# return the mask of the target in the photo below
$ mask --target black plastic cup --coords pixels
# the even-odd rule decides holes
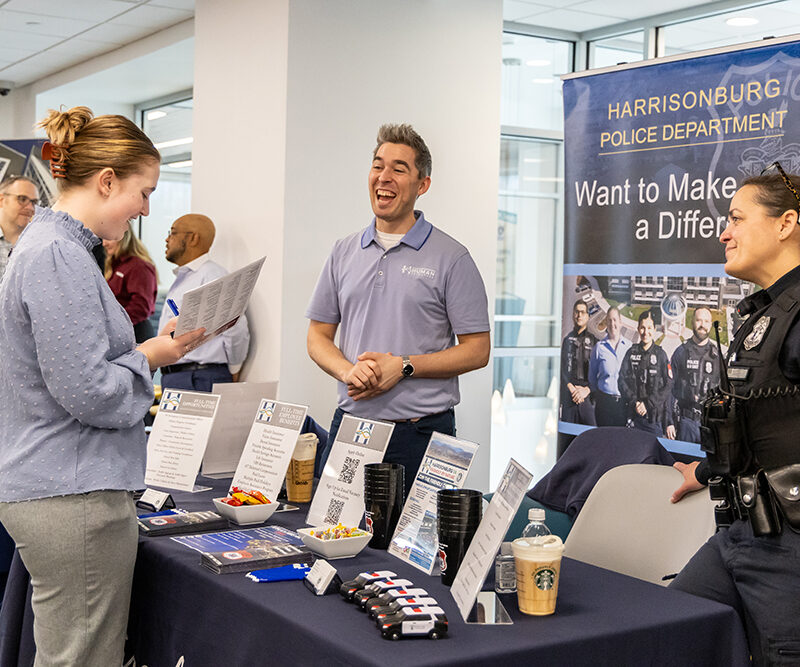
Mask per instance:
[[[400,464],[388,463],[378,463],[376,464],[367,464],[364,469],[365,474],[364,481],[365,520],[367,530],[373,534],[369,544],[372,548],[384,549],[388,547],[402,511],[404,500],[404,466]]]
[[[468,530],[461,531],[442,529],[441,524],[438,532],[439,546],[439,555],[442,585],[451,586],[477,529],[477,525]]]

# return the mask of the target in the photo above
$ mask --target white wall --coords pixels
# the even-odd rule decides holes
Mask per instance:
[[[278,379],[280,373],[281,317],[281,295],[283,276],[283,225],[284,217],[286,108],[289,0],[239,0],[235,3],[197,0],[195,19],[195,67],[193,128],[192,211],[210,216],[215,223],[218,232],[212,253],[216,260],[231,270],[263,256],[267,257],[256,291],[251,299],[249,317],[252,334],[251,351],[242,376],[253,381]]]
[[[495,282],[502,3],[490,0],[408,1],[403,3],[369,0],[334,3],[324,0],[307,0],[290,4],[285,217],[280,361],[282,397],[311,404],[310,413],[327,426],[335,404],[336,383],[308,360],[305,347],[307,321],[303,314],[323,263],[334,241],[367,225],[371,217],[366,180],[378,126],[385,122],[411,122],[426,140],[433,155],[432,187],[417,203],[431,221],[469,247],[482,273],[492,302]],[[471,484],[484,486],[488,483],[491,377],[491,361],[487,368],[461,378],[462,402],[457,414],[459,436],[482,444]]]
[[[28,139],[35,135],[33,127],[36,120],[36,96],[32,86],[28,85],[10,91],[8,95],[0,97],[0,140],[21,139]]]

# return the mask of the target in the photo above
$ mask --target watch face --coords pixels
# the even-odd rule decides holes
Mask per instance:
[[[402,372],[405,377],[410,377],[414,372],[414,368],[412,364],[410,363],[406,363],[403,367]]]

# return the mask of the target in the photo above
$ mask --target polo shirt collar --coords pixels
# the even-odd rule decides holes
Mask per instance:
[[[421,248],[429,237],[432,230],[432,225],[426,220],[422,211],[415,210],[416,221],[414,225],[404,236],[400,242],[417,250]],[[377,243],[376,234],[376,221],[374,217],[372,222],[364,231],[361,238],[361,244],[362,250],[366,248],[373,242]]]
[[[177,267],[173,269],[173,273],[177,276],[179,272],[196,271],[203,265],[210,260],[209,253],[206,253],[185,264]]]

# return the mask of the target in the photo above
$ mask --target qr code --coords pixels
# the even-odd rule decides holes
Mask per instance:
[[[338,481],[350,484],[352,483],[357,469],[360,462],[360,459],[349,457],[345,457],[344,463],[341,471],[339,475]]]
[[[339,519],[345,502],[342,500],[331,499],[326,515],[322,523],[326,524],[335,525],[339,523]]]

